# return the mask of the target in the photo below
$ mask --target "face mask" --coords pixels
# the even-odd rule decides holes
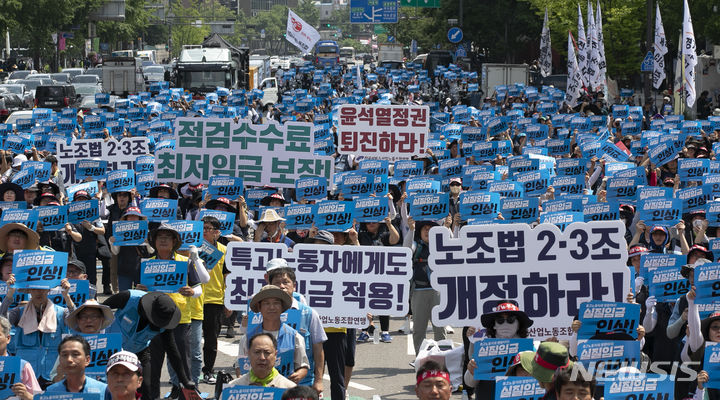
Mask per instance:
[[[454,186],[450,186],[450,192],[453,194],[458,194],[460,193],[462,189],[461,186],[452,185]]]
[[[513,323],[508,323],[506,322],[502,324],[495,323],[496,338],[513,338],[517,333],[519,326],[519,320],[516,319]]]

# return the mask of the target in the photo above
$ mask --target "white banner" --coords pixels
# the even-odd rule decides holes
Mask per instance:
[[[284,258],[295,271],[297,280],[296,291],[304,295],[310,307],[317,311],[324,327],[367,328],[367,313],[378,315],[405,316],[409,311],[410,280],[412,273],[411,249],[405,247],[377,246],[351,246],[296,244],[291,253],[283,243],[231,242],[227,248],[226,265],[230,272],[226,279],[225,306],[231,310],[247,310],[248,299],[264,285],[265,264],[272,258]]]
[[[696,98],[695,85],[695,67],[697,63],[696,45],[693,27],[689,8],[687,0],[684,0],[684,9],[682,42],[683,46],[682,51],[682,55],[684,60],[683,71],[684,77],[683,82],[685,94],[685,100],[688,107],[693,107]]]
[[[66,185],[79,182],[75,175],[75,168],[77,160],[90,159],[105,160],[108,162],[107,171],[122,169],[134,169],[135,165],[135,161],[138,156],[150,154],[148,138],[144,137],[134,137],[130,138],[122,138],[118,141],[113,138],[106,141],[103,139],[73,139],[69,146],[64,142],[57,142],[56,149],[56,154],[58,161],[58,167],[63,173],[65,178],[64,182]]]
[[[579,4],[578,5],[578,20],[577,27],[578,31],[577,42],[577,52],[576,56],[577,60],[577,64],[581,74],[581,79],[582,85],[587,85],[587,51],[586,46],[587,42],[583,20],[582,16],[582,12]]]
[[[596,20],[595,24],[597,32],[598,44],[598,57],[599,79],[599,83],[604,89],[606,86],[606,62],[605,53],[603,32],[602,27],[602,15],[601,11],[600,0],[597,0],[596,15]]]
[[[547,8],[546,7],[544,18],[543,26],[541,35],[540,46],[540,59],[539,57],[540,71],[542,76],[545,77],[552,73],[552,58],[551,37],[550,33]]]
[[[654,46],[654,60],[653,83],[654,88],[658,89],[666,77],[664,55],[668,52],[665,35],[658,2],[656,9],[655,35]]]
[[[402,159],[409,159],[413,156],[424,154],[429,133],[430,112],[428,106],[410,105],[354,105],[346,104],[339,107],[338,139],[338,153],[343,154],[350,154],[363,155],[367,158],[395,160]]]
[[[566,96],[565,101],[570,107],[574,107],[578,104],[578,100],[581,92],[582,80],[582,75],[576,59],[575,50],[573,43],[571,31],[569,32],[568,39],[568,72],[566,90]]]
[[[564,231],[551,224],[542,224],[532,229],[528,224],[469,225],[462,228],[457,238],[452,238],[449,230],[442,227],[432,227],[429,239],[430,255],[428,259],[432,286],[440,293],[440,304],[432,310],[432,321],[437,326],[465,326],[477,324],[482,314],[489,312],[497,300],[516,299],[520,308],[535,322],[529,330],[530,337],[546,338],[553,335],[566,340],[571,332],[569,328],[582,303],[593,300],[623,302],[630,291],[630,270],[626,267],[627,253],[624,236],[625,226],[619,221],[579,222],[568,225]]]
[[[157,182],[201,182],[207,184],[212,176],[220,175],[243,178],[244,185],[294,188],[295,180],[300,178],[322,176],[331,181],[334,163],[332,157],[314,155],[313,125],[308,123],[289,121],[282,125],[273,121],[267,124],[255,125],[248,120],[240,120],[236,122],[230,118],[183,118],[175,119],[174,131],[175,149],[164,148],[158,151],[155,158],[155,178]]]
[[[588,68],[587,73],[588,87],[595,88],[601,85],[600,78],[598,44],[598,40],[596,24],[591,3],[588,1],[588,17],[587,56]]]
[[[286,39],[305,53],[311,52],[315,44],[321,37],[317,30],[305,22],[296,14],[292,10],[288,9],[288,15],[286,35]]]

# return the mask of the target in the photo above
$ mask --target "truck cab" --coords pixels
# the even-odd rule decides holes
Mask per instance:
[[[176,86],[184,88],[198,94],[202,94],[215,91],[217,87],[224,87],[232,89],[238,88],[238,74],[239,66],[237,61],[232,55],[230,49],[220,48],[208,48],[200,46],[191,46],[183,49],[176,65]]]

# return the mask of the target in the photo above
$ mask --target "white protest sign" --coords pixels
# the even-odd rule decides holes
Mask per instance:
[[[207,184],[212,176],[220,175],[243,178],[244,185],[282,187],[293,188],[296,180],[305,177],[321,176],[331,181],[334,165],[333,158],[328,156],[315,156],[314,151],[314,140],[312,132],[312,124],[291,121],[281,124],[274,122],[261,125],[254,125],[248,120],[240,120],[236,122],[230,118],[176,118],[174,127],[175,149],[160,149],[155,156],[155,179],[159,182],[201,182]]]
[[[230,273],[226,278],[225,306],[231,310],[247,310],[247,300],[261,288],[264,282],[265,264],[272,258],[284,258],[295,271],[298,284],[296,290],[307,298],[309,306],[317,311],[324,326],[331,327],[364,328],[368,326],[367,313],[378,315],[405,316],[409,311],[409,282],[412,271],[411,252],[409,248],[376,246],[347,246],[304,244],[295,245],[291,253],[283,243],[232,242],[228,246],[225,262]]]
[[[94,159],[105,160],[108,162],[107,167],[107,171],[122,169],[134,169],[136,158],[141,155],[150,154],[148,138],[144,137],[132,137],[119,140],[111,139],[107,141],[103,139],[74,139],[69,146],[64,142],[57,142],[56,151],[58,162],[58,166],[64,174],[66,185],[79,182],[75,175],[76,161],[86,159]]]
[[[343,154],[363,155],[368,158],[381,159],[409,159],[413,156],[424,154],[429,134],[430,112],[428,106],[408,105],[357,105],[345,104],[340,107],[337,133],[338,137],[338,153]]]
[[[482,314],[490,311],[498,299],[517,299],[520,308],[535,322],[529,330],[530,337],[550,337],[569,338],[571,332],[569,328],[582,303],[591,300],[622,302],[630,291],[630,270],[626,267],[627,253],[624,236],[625,227],[621,221],[578,222],[568,225],[563,232],[553,224],[542,224],[532,229],[528,224],[469,225],[462,228],[458,238],[452,238],[448,229],[437,227],[431,228],[429,240],[430,255],[428,260],[432,287],[440,292],[440,305],[433,308],[432,319],[436,326],[466,326],[476,324]]]

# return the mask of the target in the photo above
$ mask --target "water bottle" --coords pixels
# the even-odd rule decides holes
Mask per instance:
[[[375,344],[379,344],[380,342],[380,334],[379,329],[374,329],[373,336],[373,343]]]

